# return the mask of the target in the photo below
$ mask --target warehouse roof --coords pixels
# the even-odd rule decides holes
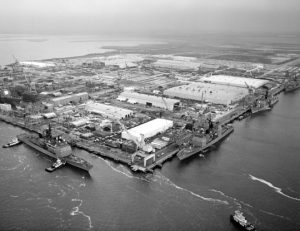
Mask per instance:
[[[112,118],[116,118],[120,119],[130,115],[133,114],[133,111],[126,109],[109,105],[98,103],[87,103],[85,109],[88,111],[95,113],[100,114],[107,117]]]
[[[81,92],[81,93],[70,95],[63,96],[51,99],[53,101],[58,101],[71,98],[75,96],[76,97],[77,96],[78,97],[82,96],[87,95],[89,94],[86,92]]]
[[[218,84],[234,86],[240,87],[247,88],[247,84],[248,85],[251,87],[258,88],[270,82],[268,80],[260,79],[249,78],[243,77],[239,77],[223,75],[213,75],[213,76],[201,78],[201,81],[209,82]]]
[[[175,104],[180,102],[180,100],[167,98],[159,96],[143,94],[135,92],[127,91],[125,91],[121,93],[119,97],[122,97],[128,99],[128,102],[135,102],[139,103],[144,104],[147,102],[154,104],[152,105],[155,106],[165,108],[171,110],[173,110],[174,103]]]
[[[152,137],[160,132],[164,132],[165,131],[173,126],[173,121],[159,118],[155,119],[145,123],[133,128],[129,129],[127,134],[126,130],[122,132],[122,138],[129,139],[130,139],[128,133],[132,136],[139,140],[141,140],[141,134],[146,138]]]
[[[216,104],[222,104],[227,105],[235,102],[241,99],[248,94],[248,90],[246,88],[224,85],[208,83],[202,82],[194,83],[187,85],[180,86],[171,88],[164,91],[164,94],[185,99],[190,99],[200,101],[204,101]]]

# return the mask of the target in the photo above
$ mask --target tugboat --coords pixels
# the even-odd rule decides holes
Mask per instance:
[[[58,158],[57,161],[52,164],[53,165],[45,169],[47,172],[52,172],[59,168],[64,166],[66,163],[66,161],[64,160],[62,160]]]
[[[19,144],[22,142],[17,138],[13,138],[10,142],[2,146],[4,148],[6,148],[14,146]]]
[[[252,224],[248,222],[241,211],[238,210],[237,209],[233,215],[230,215],[230,221],[232,222],[240,228],[247,231],[255,231],[256,229]]]

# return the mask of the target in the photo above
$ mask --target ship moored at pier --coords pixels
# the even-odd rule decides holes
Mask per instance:
[[[35,134],[21,134],[16,137],[25,144],[46,155],[56,160],[60,159],[67,164],[72,166],[83,170],[88,171],[93,167],[90,163],[79,157],[75,156],[72,152],[71,146],[67,143],[60,137],[52,137],[51,132],[51,128],[50,125],[46,132],[46,136],[42,137]]]

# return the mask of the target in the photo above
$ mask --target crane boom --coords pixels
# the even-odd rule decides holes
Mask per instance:
[[[144,139],[144,135],[142,134],[140,134],[140,140],[136,137],[131,134],[127,129],[123,123],[118,119],[117,118],[113,118],[121,127],[123,132],[124,131],[125,131],[129,137],[129,140],[133,141],[136,145],[137,145],[138,149],[149,152],[153,151],[153,149],[151,145],[146,145]]]

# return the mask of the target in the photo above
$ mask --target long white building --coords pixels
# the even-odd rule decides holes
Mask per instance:
[[[202,82],[193,83],[188,85],[184,85],[171,88],[164,91],[164,94],[172,97],[176,97],[184,99],[189,99],[199,101],[203,101],[216,104],[220,104],[227,105],[232,104],[240,100],[248,94],[248,89],[240,87],[232,86]]]
[[[159,133],[166,131],[168,129],[173,127],[173,121],[159,118],[158,118],[145,123],[140,125],[136,127],[129,129],[127,132],[125,131],[122,132],[121,136],[123,139],[132,140],[132,136],[133,137],[137,140],[141,141],[142,139],[142,135],[145,139],[146,138],[152,137]]]
[[[87,103],[85,107],[85,111],[86,110],[93,113],[102,115],[104,117],[115,119],[114,118],[120,119],[128,117],[132,115],[133,115],[133,111],[126,109],[109,105],[98,103]]]
[[[126,91],[125,91],[121,93],[118,98],[124,100],[122,101],[127,100],[127,102],[132,103],[137,103],[146,105],[150,105],[161,108],[166,109],[171,111],[174,109],[174,105],[180,103],[180,100],[167,98],[164,98],[152,95],[142,94],[136,92]]]
[[[202,82],[214,83],[217,84],[233,86],[247,88],[247,85],[254,88],[258,88],[270,82],[269,80],[261,79],[248,78],[244,77],[239,77],[223,75],[212,75],[214,76],[200,78]]]
[[[63,96],[51,99],[52,103],[56,106],[61,105],[65,105],[72,102],[77,103],[82,102],[80,101],[85,102],[87,100],[89,96],[87,92],[81,92],[83,93],[78,93],[76,94]]]

